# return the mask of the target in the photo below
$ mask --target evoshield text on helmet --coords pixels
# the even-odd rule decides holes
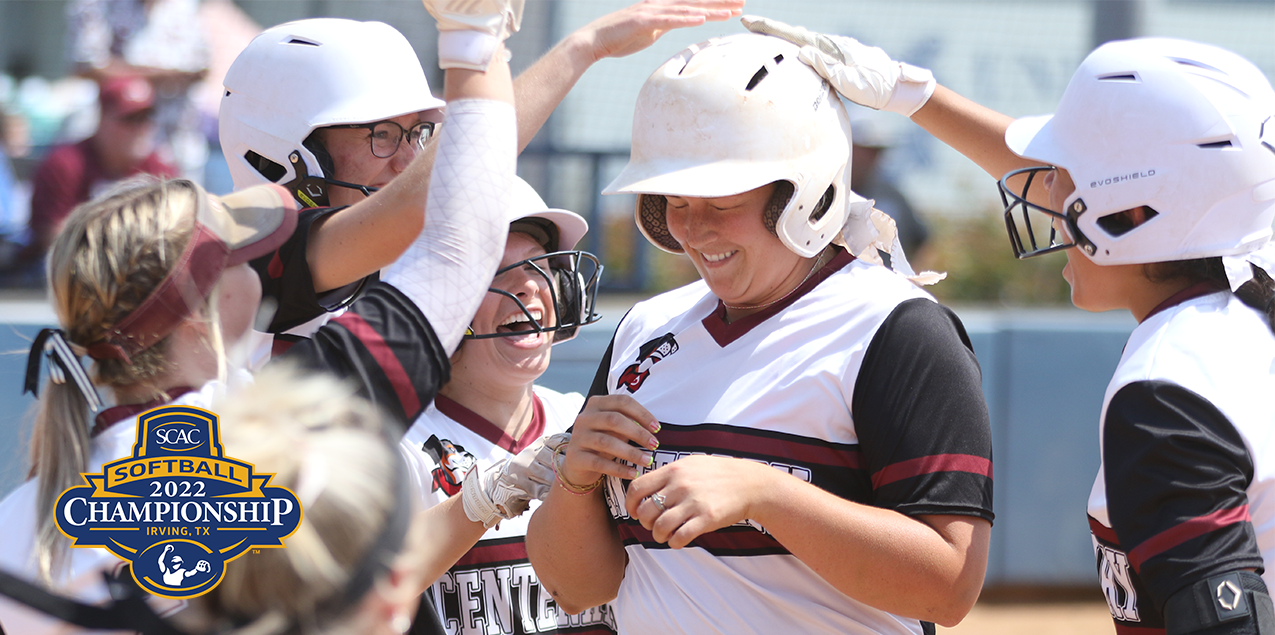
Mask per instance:
[[[822,78],[798,59],[799,47],[779,38],[749,33],[707,40],[686,49],[656,69],[641,89],[635,110],[630,161],[603,194],[638,193],[636,215],[639,228],[652,243],[667,252],[682,253],[683,249],[668,232],[664,211],[664,195],[708,198],[736,195],[779,181],[791,184],[792,192],[774,218],[773,231],[788,249],[804,257],[813,257],[839,235],[846,217],[846,181],[850,167],[850,124],[844,107]]]
[[[1076,186],[1061,210],[1048,210],[1028,202],[1025,184],[1044,167],[1007,175],[1001,182],[1011,243],[1020,259],[1076,244],[1093,261],[1102,265],[1147,263],[1246,254],[1269,241],[1275,216],[1275,91],[1258,68],[1239,55],[1214,46],[1170,38],[1145,38],[1107,43],[1090,53],[1073,76],[1054,115],[1018,119],[1006,131],[1006,143],[1018,155],[1066,169]],[[1144,207],[1143,222],[1134,225],[1122,211]],[[1048,241],[1036,237],[1046,224],[1055,232]]]
[[[517,325],[509,330],[490,333],[474,333],[471,328],[465,335],[465,339],[483,339],[521,336],[528,332],[551,332],[554,344],[572,339],[580,326],[591,324],[602,318],[595,312],[598,287],[603,267],[593,254],[573,249],[588,230],[588,223],[576,213],[565,210],[549,208],[535,190],[521,178],[516,177],[512,183],[512,207],[510,231],[528,234],[545,249],[547,253],[510,264],[497,271],[488,292],[512,299],[525,318],[529,331]],[[496,287],[504,273],[519,269],[544,281],[550,293],[555,315],[554,323],[546,325],[514,294]]]
[[[306,206],[326,205],[326,184],[366,189],[363,185],[334,182],[314,152],[303,143],[316,128],[377,122],[416,112],[443,108],[444,103],[432,95],[417,55],[401,32],[384,23],[331,18],[299,20],[272,27],[254,38],[227,70],[219,116],[219,138],[236,188],[267,182],[283,184]]]

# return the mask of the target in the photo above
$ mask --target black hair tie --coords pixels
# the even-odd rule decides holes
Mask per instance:
[[[94,386],[61,329],[47,328],[40,331],[33,342],[29,352],[23,390],[23,394],[29,393],[38,397],[41,357],[47,357],[48,373],[51,383],[64,384],[69,380],[73,382],[88,404],[92,412],[99,412],[102,408],[102,402]]]

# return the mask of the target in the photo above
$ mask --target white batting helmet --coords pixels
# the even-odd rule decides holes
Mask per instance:
[[[630,163],[602,193],[639,193],[636,215],[638,226],[651,242],[665,251],[680,253],[684,250],[667,231],[664,196],[717,197],[739,194],[778,181],[789,181],[794,189],[775,221],[773,231],[788,249],[804,257],[813,257],[839,235],[846,217],[844,178],[850,168],[850,126],[844,107],[821,77],[798,59],[799,48],[783,39],[750,33],[712,39],[687,48],[657,69],[642,87],[635,109]]]
[[[1063,220],[1076,243],[1091,260],[1102,265],[1144,263],[1246,254],[1270,240],[1275,212],[1275,91],[1259,69],[1243,57],[1215,46],[1168,38],[1146,38],[1107,43],[1091,53],[1074,74],[1054,115],[1022,118],[1012,123],[1004,137],[1012,150],[1022,156],[1067,169],[1076,185],[1063,210],[1047,210],[1025,203],[1021,195],[1010,191],[1006,214],[1016,252],[1022,258],[1069,245],[1053,239],[1043,247],[1015,221],[1012,208],[1022,205]],[[1150,207],[1149,220],[1135,227],[1117,223],[1114,214],[1141,206]]]
[[[442,108],[445,103],[432,95],[415,51],[401,33],[386,23],[329,18],[293,21],[267,29],[255,38],[235,60],[226,74],[219,116],[219,136],[236,189],[263,182],[295,183],[302,168],[310,176],[325,176],[317,157],[302,143],[316,128],[344,124],[370,123],[422,111]],[[303,166],[293,164],[294,152]]]

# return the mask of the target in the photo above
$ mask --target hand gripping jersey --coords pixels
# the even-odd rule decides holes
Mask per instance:
[[[596,607],[574,616],[561,612],[547,590],[542,587],[526,556],[525,539],[527,525],[539,502],[532,501],[530,509],[518,518],[506,520],[486,532],[481,540],[431,587],[428,595],[449,634],[488,633],[524,634],[539,633],[614,634],[614,617],[609,604]],[[563,394],[535,385],[532,424],[519,440],[508,437],[495,425],[456,402],[442,395],[418,418],[401,441],[400,448],[406,460],[415,490],[427,509],[460,493],[461,480],[475,464],[480,469],[513,455],[543,436],[566,431],[583,405],[583,397],[578,393]]]
[[[1275,393],[1275,340],[1261,315],[1228,292],[1215,292],[1182,301],[1149,316],[1133,331],[1104,399],[1100,429],[1103,462],[1089,499],[1088,512],[1101,584],[1119,633],[1164,633],[1164,604],[1175,592],[1198,580],[1240,569],[1255,569],[1271,588],[1275,578],[1266,563],[1275,557],[1275,411],[1269,398]]]
[[[730,324],[723,322],[724,308],[701,281],[638,304],[622,321],[590,393],[630,394],[662,422],[654,469],[690,454],[704,453],[762,461],[846,499],[912,515],[959,514],[992,520],[990,433],[978,366],[960,321],[924,292],[886,268],[857,261],[843,251],[785,301]],[[702,535],[681,551],[668,549],[623,510],[627,480],[609,477],[605,497],[626,548],[628,563],[615,605],[620,633],[921,633],[933,626],[889,614],[849,598],[819,577],[752,520]]]

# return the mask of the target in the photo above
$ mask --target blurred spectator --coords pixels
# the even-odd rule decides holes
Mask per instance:
[[[19,115],[7,112],[0,104],[0,279],[13,268],[19,254],[30,240],[27,225],[28,208],[22,194],[23,190],[14,173],[10,159],[23,157],[29,149],[29,135],[25,119]]]
[[[208,156],[207,138],[202,129],[202,116],[190,98],[191,87],[205,76],[209,61],[209,48],[201,21],[199,0],[74,0],[67,5],[69,56],[76,73],[100,82],[122,74],[149,78],[157,93],[156,103],[157,143],[169,161],[180,167],[183,176],[202,183],[204,166]]]
[[[146,79],[134,76],[115,76],[101,85],[99,95],[101,114],[96,133],[81,142],[54,147],[40,164],[33,178],[30,222],[31,241],[20,257],[21,263],[40,269],[41,260],[65,218],[75,206],[96,196],[120,180],[141,173],[177,177],[177,169],[155,153],[155,91]]]
[[[893,218],[897,226],[901,243],[909,260],[915,263],[928,239],[928,229],[926,223],[918,216],[910,203],[886,172],[881,169],[883,157],[894,142],[892,133],[877,111],[861,110],[852,114],[851,125],[853,142],[851,170],[851,188],[862,196],[875,200],[875,207]]]

